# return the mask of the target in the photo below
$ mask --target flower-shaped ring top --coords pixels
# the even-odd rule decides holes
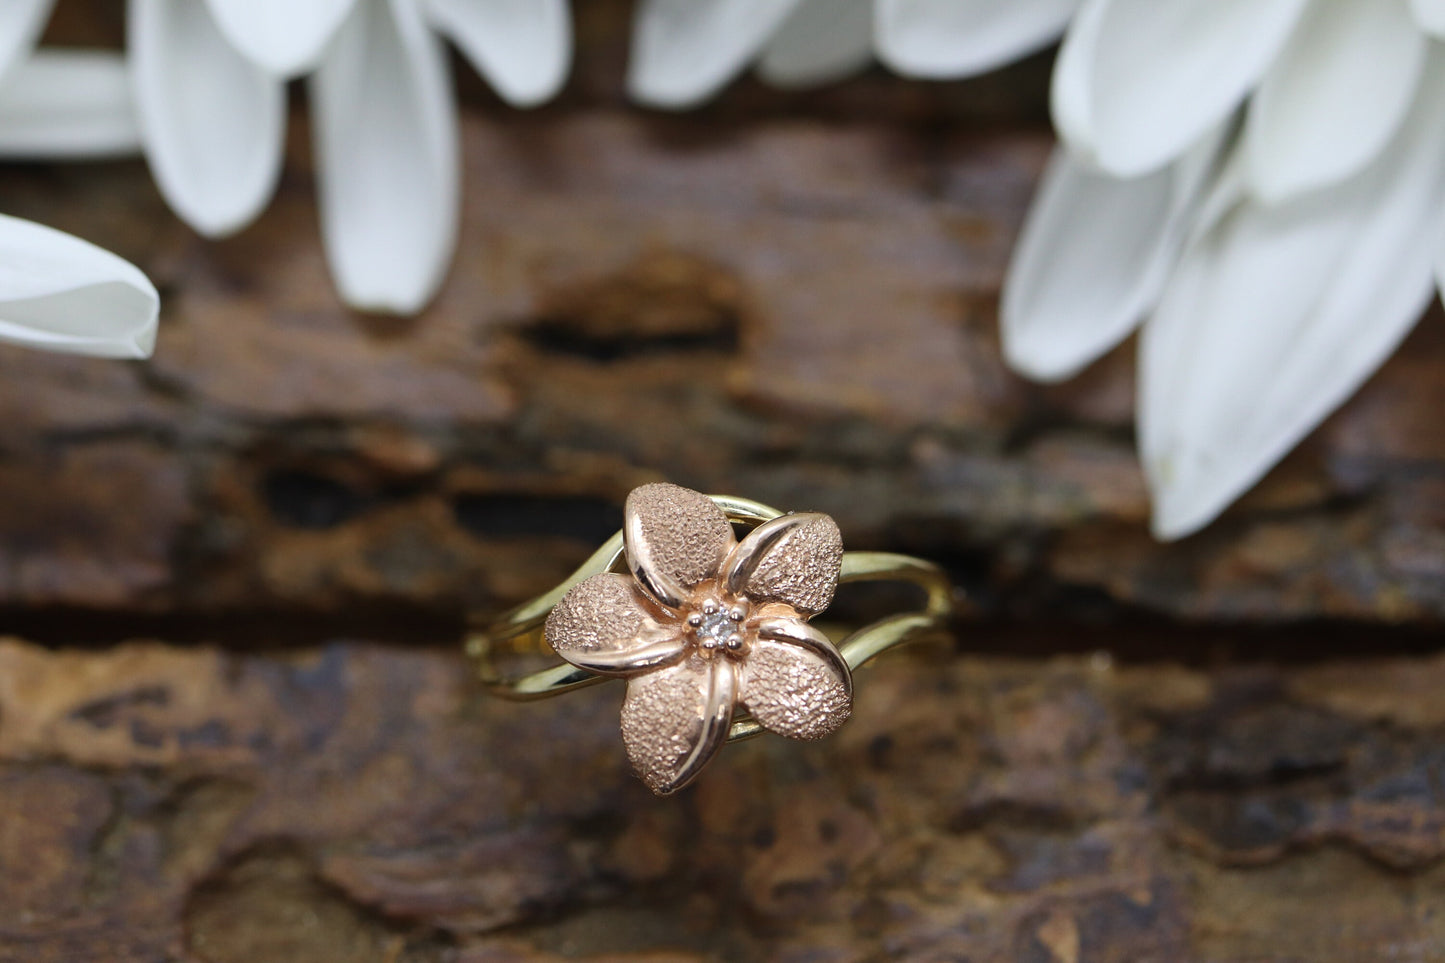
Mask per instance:
[[[761,726],[787,737],[812,740],[830,734],[846,720],[851,710],[852,682],[849,667],[830,640],[807,622],[832,602],[843,557],[841,534],[831,517],[816,513],[787,514],[759,525],[739,543],[725,514],[708,496],[670,484],[649,484],[632,491],[625,505],[624,545],[631,576],[609,572],[592,576],[573,587],[546,618],[545,637],[557,653],[573,665],[598,674],[629,678],[622,714],[622,735],[634,770],[656,794],[669,794],[689,783],[726,742],[735,707],[743,706]]]

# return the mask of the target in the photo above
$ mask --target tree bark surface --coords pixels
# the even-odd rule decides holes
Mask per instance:
[[[728,748],[692,789],[657,800],[628,772],[617,728],[621,687],[614,684],[531,705],[481,697],[457,655],[352,644],[268,656],[136,642],[102,654],[49,651],[11,640],[0,645],[0,960],[17,963],[182,959],[218,963],[317,961],[965,960],[1010,963],[1439,960],[1445,947],[1445,841],[1444,660],[1389,660],[1282,670],[1114,666],[1104,659],[963,659],[928,650],[888,657],[860,673],[856,714],[834,739],[802,744],[771,736]]]

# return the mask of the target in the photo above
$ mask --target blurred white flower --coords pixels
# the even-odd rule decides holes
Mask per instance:
[[[1053,111],[1064,145],[1051,160],[1016,250],[1001,305],[1005,352],[1016,369],[1044,381],[1068,377],[1122,340],[1147,315],[1140,344],[1139,444],[1154,503],[1154,530],[1161,538],[1181,537],[1209,523],[1358,388],[1404,338],[1429,301],[1445,243],[1445,51],[1445,1],[1431,0],[1084,0],[1054,67]]]
[[[52,351],[116,358],[141,358],[150,356],[155,341],[159,299],[155,288],[137,268],[115,255],[72,236],[22,219],[0,215],[0,340]]]
[[[115,53],[73,49],[36,51],[35,45],[49,17],[54,0],[12,0],[0,6],[0,157],[25,159],[39,157],[95,158],[134,154],[139,148],[139,136],[132,109],[123,57]]]
[[[322,232],[328,261],[344,301],[359,309],[408,314],[422,309],[440,287],[454,250],[461,202],[458,120],[441,34],[450,37],[503,98],[517,106],[533,106],[553,96],[564,80],[572,56],[568,0],[180,0],[129,0],[129,45],[136,103],[146,151],[160,189],[177,214],[206,236],[221,237],[243,229],[269,204],[281,170],[286,129],[286,81],[308,73]]]
[[[635,17],[628,86],[635,100],[654,106],[681,110],[702,103],[754,62],[762,79],[780,87],[801,87],[833,81],[868,66],[874,57],[903,75],[939,79],[975,76],[1050,45],[1060,35],[1080,0],[641,0]]]

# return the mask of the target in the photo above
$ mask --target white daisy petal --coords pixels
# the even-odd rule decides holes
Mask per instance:
[[[682,109],[701,103],[740,73],[760,52],[800,0],[641,0],[635,17],[627,82],[630,95],[640,102],[661,108]]]
[[[95,158],[133,155],[140,150],[140,136],[132,101],[125,58],[110,51],[42,48],[34,53],[0,84],[0,156],[11,158]]]
[[[867,67],[873,57],[873,0],[802,0],[780,27],[764,51],[758,66],[758,73],[764,80],[778,87],[795,88],[820,85],[839,80]]]
[[[1434,54],[1409,117],[1377,162],[1350,181],[1281,206],[1265,206],[1247,197],[1188,249],[1141,338],[1140,447],[1155,503],[1154,531],[1162,538],[1182,537],[1209,522],[1360,386],[1408,332],[1429,299],[1438,214],[1445,205],[1445,126],[1437,122],[1445,109],[1445,55]]]
[[[1031,378],[1047,381],[1066,379],[1109,350],[1131,332],[1156,299],[1178,250],[1182,216],[1172,208],[1172,169],[1131,180],[1098,173],[1059,148],[1050,161],[1026,219],[1003,286],[1000,319],[1005,358],[1014,369]]]
[[[444,48],[423,22],[413,0],[360,0],[354,14],[342,28],[311,81],[315,118],[313,125],[323,239],[331,269],[344,300],[357,309],[405,314],[418,312],[433,296],[443,280],[455,247],[460,205],[460,164],[457,119]]]
[[[1232,112],[1259,80],[1285,43],[1308,0],[1101,0],[1096,29],[1090,31],[1092,43],[1069,53],[1081,59],[1087,78],[1088,109],[1071,111],[1071,121],[1089,125],[1083,137],[1104,169],[1121,176],[1137,176],[1162,168]]]
[[[255,65],[276,76],[286,78],[294,77],[313,69],[353,4],[351,0],[206,0],[219,28],[233,46]]]
[[[1184,158],[1160,172],[1129,180],[1101,174],[1060,147],[1051,158],[1024,224],[1003,288],[1000,315],[1004,354],[1010,365],[1025,376],[1044,381],[1064,380],[1118,344],[1153,307],[1194,221],[1206,186],[1213,180],[1225,134],[1215,131]]]
[[[1058,135],[1076,158],[1093,160],[1096,152],[1092,142],[1093,130],[1091,111],[1091,57],[1109,0],[1083,0],[1058,52],[1051,78],[1051,112]]]
[[[0,77],[24,61],[34,48],[50,16],[55,0],[10,0],[0,6]]]
[[[1435,247],[1434,273],[1436,286],[1440,293],[1442,300],[1442,304],[1445,304],[1445,217],[1438,217]]]
[[[1245,140],[1251,187],[1263,201],[1275,203],[1344,179],[1362,169],[1384,148],[1411,105],[1429,43],[1410,16],[1404,0],[1337,0],[1311,5],[1277,63],[1270,70],[1251,102]]]
[[[170,206],[197,231],[213,237],[234,233],[249,224],[265,206],[274,191],[281,168],[285,118],[284,86],[239,55],[219,30],[206,5],[188,0],[133,0],[129,5],[129,41],[135,101],[148,159],[157,183]]]
[[[888,0],[877,0],[876,13],[878,58],[891,68],[907,76],[938,79],[967,77],[992,70],[1045,47],[1059,38],[1078,5],[1076,0]]]
[[[116,358],[140,358],[149,356],[154,346],[159,299],[155,288],[137,268],[115,255],[71,235],[17,218],[0,215],[0,340],[53,351]]]
[[[429,0],[428,9],[430,20],[456,43],[478,72],[488,79],[500,96],[515,107],[533,107],[553,97],[565,82],[571,60],[572,42],[570,11],[567,0]]]
[[[1445,0],[1410,0],[1410,6],[1415,19],[1421,28],[1439,39],[1445,39]]]

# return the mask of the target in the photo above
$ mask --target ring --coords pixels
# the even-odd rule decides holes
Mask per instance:
[[[793,739],[814,740],[834,732],[851,714],[854,669],[896,645],[945,632],[953,611],[953,590],[944,572],[932,563],[909,556],[875,552],[844,552],[839,528],[830,516],[815,512],[785,513],[756,502],[731,496],[711,496],[659,482],[636,488],[625,500],[624,527],[560,586],[513,610],[467,640],[482,683],[498,696],[519,700],[546,698],[617,676],[629,680],[620,720],[624,746],[635,773],[658,795],[668,795],[691,783],[725,743],[770,731]],[[809,622],[830,606],[838,583],[898,580],[923,588],[928,598],[920,610],[891,615],[852,633],[837,644]],[[499,664],[505,655],[544,652],[544,643],[566,663],[525,675],[507,676]],[[740,542],[734,534],[734,524],[752,527]]]

